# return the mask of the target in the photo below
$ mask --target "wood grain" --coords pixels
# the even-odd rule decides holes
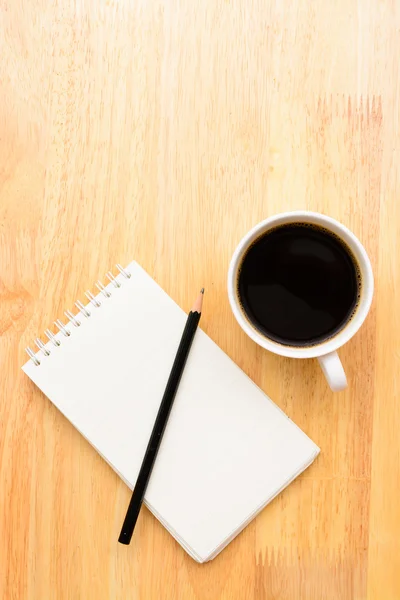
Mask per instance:
[[[400,455],[398,435],[400,424],[400,302],[399,105],[400,4],[394,0],[204,0],[201,4],[184,0],[51,0],[3,0],[0,4],[0,346],[2,370],[0,404],[0,598],[7,600],[102,599],[246,600],[375,599],[400,599]],[[21,372],[25,348],[116,262],[125,263],[135,257],[182,307],[189,308],[194,288],[207,287],[207,303],[201,326],[323,449],[318,461],[267,508],[217,559],[207,565],[196,565],[148,512],[143,510],[133,544],[127,548],[116,543],[130,491]],[[227,304],[226,281],[228,261],[239,239],[256,222],[276,212],[304,208],[321,211],[341,220],[359,236],[370,253],[376,279],[376,294],[371,314],[361,331],[341,352],[351,383],[345,394],[329,392],[315,361],[295,361],[271,355],[254,345],[237,326]]]

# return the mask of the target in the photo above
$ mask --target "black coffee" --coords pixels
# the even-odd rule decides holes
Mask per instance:
[[[296,346],[306,346],[320,342],[332,336],[343,327],[350,318],[356,307],[360,293],[361,280],[355,260],[347,246],[332,233],[317,226],[305,224],[288,224],[273,229],[262,236],[249,248],[240,265],[238,281],[238,291],[241,304],[248,318],[255,328],[268,337],[282,344]]]

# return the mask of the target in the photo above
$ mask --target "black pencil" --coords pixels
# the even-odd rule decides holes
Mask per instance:
[[[200,319],[204,291],[203,287],[188,315],[187,320],[164,393],[150,438],[139,473],[132,495],[118,541],[123,544],[129,545],[137,520],[155,461],[174,400],[198,324]]]

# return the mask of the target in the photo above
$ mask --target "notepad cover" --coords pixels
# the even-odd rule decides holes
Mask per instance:
[[[269,502],[313,461],[319,449],[240,369],[200,328],[196,334],[145,497],[147,506],[195,560],[202,562],[212,559]],[[90,317],[79,314],[80,327],[69,326],[71,337],[56,334],[61,344],[57,349],[49,342],[50,357],[37,354],[41,365],[36,367],[30,359],[22,369],[65,416],[85,437],[130,487],[134,486],[187,316],[138,264],[133,262],[125,269],[131,273],[130,280],[118,275],[121,287],[108,286],[111,297],[98,296],[101,307],[88,306]]]

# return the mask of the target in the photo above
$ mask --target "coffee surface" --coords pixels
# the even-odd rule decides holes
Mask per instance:
[[[288,224],[276,228],[260,237],[249,249],[242,260],[239,270],[238,289],[239,298],[244,311],[255,328],[268,337],[284,345],[301,346],[313,345],[331,337],[342,328],[351,317],[357,305],[361,283],[355,260],[346,245],[333,234],[320,227],[306,224]]]

